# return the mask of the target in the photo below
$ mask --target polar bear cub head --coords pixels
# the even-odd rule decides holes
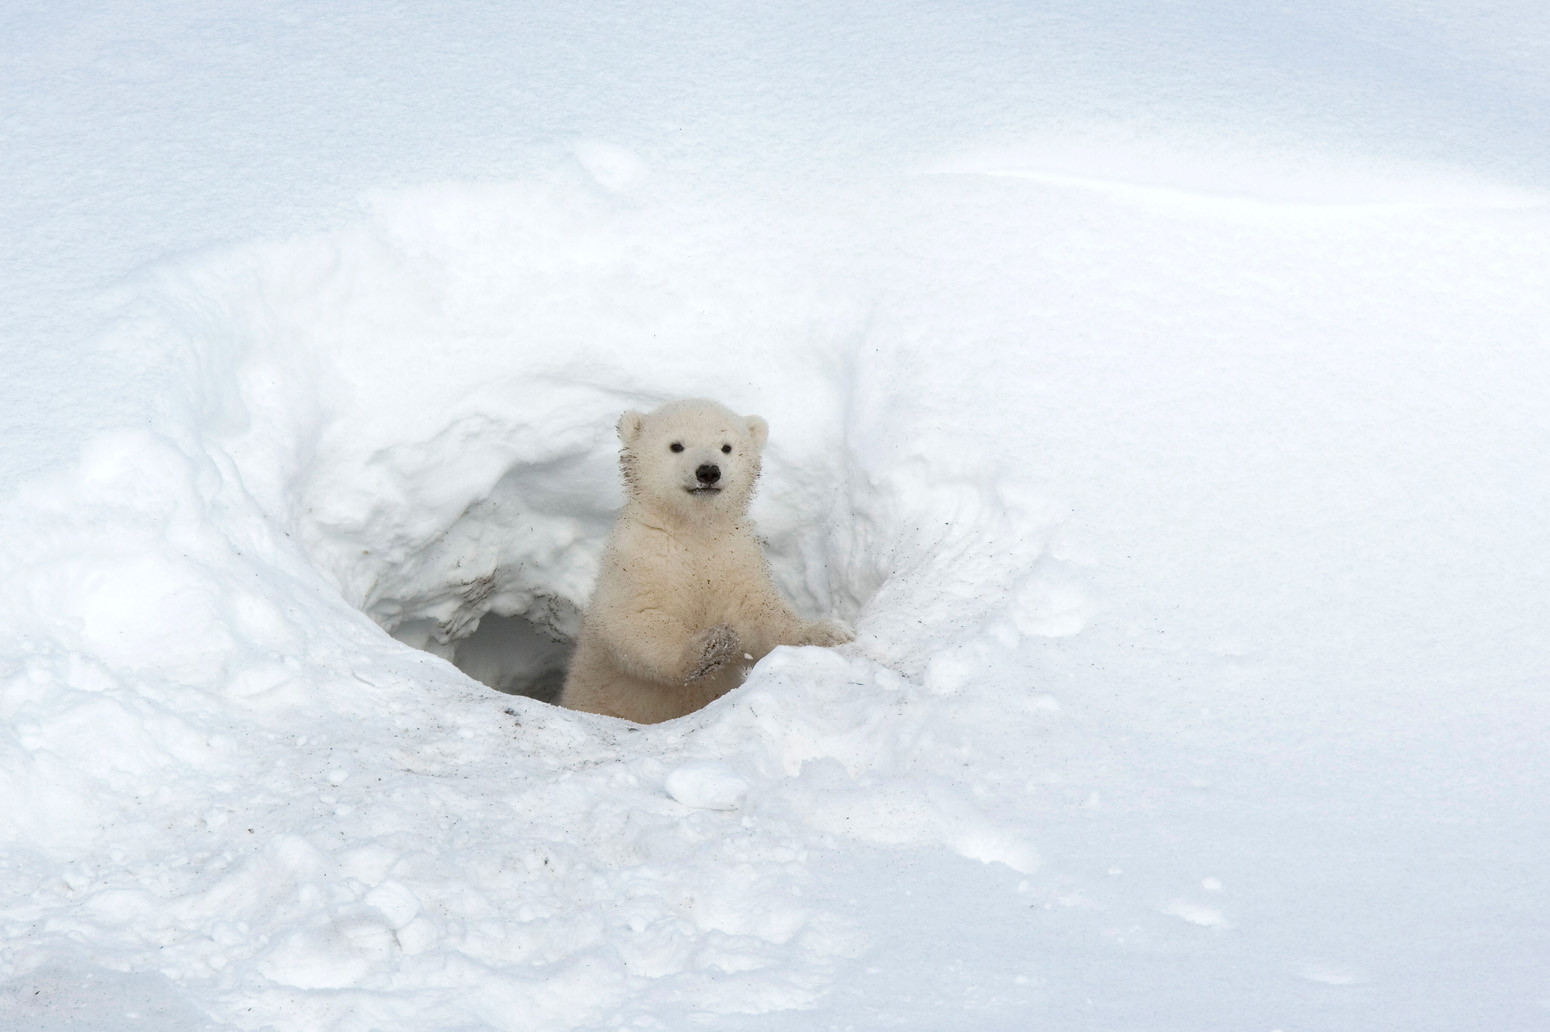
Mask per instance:
[[[622,444],[621,463],[630,500],[666,518],[699,523],[739,519],[746,511],[760,470],[760,457],[768,434],[767,423],[759,416],[741,417],[714,401],[691,399],[667,403],[648,414],[629,410],[619,419],[618,430]]]

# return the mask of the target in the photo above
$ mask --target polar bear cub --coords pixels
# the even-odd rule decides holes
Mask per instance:
[[[562,706],[651,724],[694,712],[739,684],[752,664],[779,645],[836,645],[854,640],[852,631],[839,621],[805,621],[778,593],[747,514],[769,428],[763,418],[738,416],[713,401],[697,399],[667,403],[649,414],[627,411],[617,423],[627,500],[610,537],[560,699]]]

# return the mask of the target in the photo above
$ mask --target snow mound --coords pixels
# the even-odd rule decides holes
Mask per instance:
[[[855,618],[879,590],[887,593],[876,614],[924,615],[911,592],[947,571],[979,593],[1008,557],[985,554],[1051,519],[1036,500],[1006,498],[919,453],[883,466],[861,452],[888,433],[885,414],[864,412],[876,393],[857,368],[866,298],[821,285],[821,271],[798,273],[800,253],[779,238],[732,246],[713,213],[622,204],[574,186],[445,186],[380,200],[368,224],[327,236],[250,248],[158,276],[134,342],[176,340],[198,361],[197,416],[188,433],[346,601],[401,640],[449,659],[483,681],[509,691],[538,692],[562,665],[593,579],[602,538],[620,501],[612,426],[620,410],[703,394],[770,417],[775,428],[756,514],[785,588],[806,608]],[[1079,628],[1081,604],[1040,597],[1023,605],[1029,621]]]
[[[520,185],[446,185],[378,198],[363,222],[328,234],[231,249],[152,269],[122,290],[108,345],[169,387],[159,425],[99,438],[78,468],[32,484],[19,511],[35,549],[5,558],[7,634],[42,643],[0,686],[15,731],[0,743],[0,834],[27,845],[8,920],[68,910],[70,920],[13,951],[10,971],[27,974],[80,935],[94,944],[81,966],[139,971],[146,959],[216,1013],[245,1024],[350,1028],[457,1020],[514,1028],[567,1028],[626,1013],[753,1013],[811,1006],[856,948],[855,930],[832,910],[803,902],[812,843],[920,844],[1027,873],[1039,862],[1027,837],[977,799],[927,733],[971,679],[928,667],[934,653],[998,620],[1005,635],[1073,633],[1087,613],[1070,578],[1040,590],[1037,566],[1062,512],[961,454],[900,435],[898,383],[873,376],[869,284],[826,276],[808,228],[620,193],[646,179],[616,152],[592,152],[612,187],[573,177]],[[756,511],[779,582],[803,610],[855,620],[861,639],[846,650],[777,650],[735,694],[682,722],[644,730],[547,706],[620,496],[613,425],[621,409],[702,394],[768,418],[774,428]],[[898,803],[871,814],[879,792]]]

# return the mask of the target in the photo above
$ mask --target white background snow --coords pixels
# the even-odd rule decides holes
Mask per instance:
[[[1550,683],[1550,14],[1531,2],[879,4],[11,3],[0,17],[0,921],[0,1027],[8,1030],[941,1029],[1323,1030],[1550,1029]],[[780,583],[804,611],[853,620],[855,646],[777,651],[736,692],[683,721],[642,729],[497,692],[457,669],[527,684],[560,661],[549,637],[573,631],[619,494],[612,423],[622,409],[696,394],[769,418],[773,433],[756,511]]]

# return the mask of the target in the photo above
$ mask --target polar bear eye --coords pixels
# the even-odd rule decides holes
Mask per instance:
[[[724,444],[721,448],[721,452],[724,454],[729,454],[732,452],[732,448],[730,444]]]
[[[681,442],[672,442],[670,445],[670,450],[675,453],[680,453],[685,449]]]

